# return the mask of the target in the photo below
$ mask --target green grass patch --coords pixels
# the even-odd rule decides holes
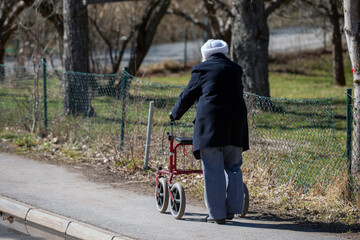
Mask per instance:
[[[184,73],[180,75],[168,76],[158,77],[160,76],[154,77],[147,77],[142,80],[152,83],[163,84],[171,85],[175,85],[186,86],[188,83],[190,79],[191,75],[190,73]]]
[[[19,136],[14,139],[14,143],[17,147],[22,148],[29,149],[37,145],[38,144],[38,140],[35,139],[34,136],[29,134],[30,135],[25,135]]]

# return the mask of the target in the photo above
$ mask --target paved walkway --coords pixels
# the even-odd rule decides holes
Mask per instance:
[[[114,188],[107,185],[90,182],[76,169],[43,163],[18,156],[0,153],[0,195],[4,196],[47,211],[110,231],[120,235],[138,239],[232,239],[326,239],[349,239],[349,235],[322,233],[315,229],[308,228],[289,222],[260,221],[253,218],[237,219],[225,225],[219,225],[207,223],[203,220],[206,215],[206,208],[186,205],[186,212],[182,220],[175,220],[169,213],[161,214],[156,210],[154,197],[140,195],[133,192]]]

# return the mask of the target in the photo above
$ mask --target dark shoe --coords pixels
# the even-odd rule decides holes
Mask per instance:
[[[226,223],[225,219],[213,219],[209,217],[209,214],[206,218],[206,221],[211,223],[224,224]]]
[[[226,220],[232,220],[234,218],[234,214],[228,214],[226,218]]]

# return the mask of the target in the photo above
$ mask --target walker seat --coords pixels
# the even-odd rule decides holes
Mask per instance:
[[[187,144],[192,144],[193,140],[192,137],[175,137],[175,140],[181,143],[182,144],[186,145]]]

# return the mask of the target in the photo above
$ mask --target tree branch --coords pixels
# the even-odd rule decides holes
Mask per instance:
[[[204,5],[207,11],[207,13],[209,20],[210,23],[209,26],[211,30],[211,37],[220,38],[222,38],[220,28],[220,23],[216,13],[215,7],[213,2],[208,0],[204,0]]]
[[[4,24],[4,28],[10,28],[12,24],[17,17],[26,7],[25,3],[22,1],[21,1],[14,5],[14,9],[10,12],[7,18],[5,19]]]
[[[110,60],[112,64],[114,63],[114,59],[113,58],[111,42],[109,40],[104,34],[101,30],[97,24],[95,20],[94,20],[90,17],[88,17],[88,18],[93,25],[94,25],[96,30],[100,36],[104,41],[108,47],[109,50]]]
[[[289,0],[273,0],[270,5],[271,6],[268,6],[265,10],[265,16],[266,18],[277,9],[284,3],[289,2]]]
[[[191,15],[185,11],[178,8],[173,8],[175,9],[168,9],[167,13],[169,14],[173,14],[183,18],[191,22],[195,25],[205,30],[206,29],[206,25],[205,24],[201,22],[196,18],[192,15]]]
[[[228,5],[223,2],[219,0],[212,0],[221,7],[219,8],[221,9],[226,13],[227,13],[228,16],[233,18],[234,16],[234,15]]]
[[[305,3],[311,6],[319,8],[323,10],[324,10],[323,14],[330,18],[331,18],[331,14],[332,15],[329,8],[322,3],[318,3],[308,0],[301,0]]]
[[[57,30],[61,38],[63,35],[64,31],[63,22],[63,18],[62,14],[60,14],[56,13],[55,9],[53,4],[48,2],[49,1],[44,1],[40,3],[39,10],[43,17],[48,19],[49,21],[53,23],[53,24]]]

